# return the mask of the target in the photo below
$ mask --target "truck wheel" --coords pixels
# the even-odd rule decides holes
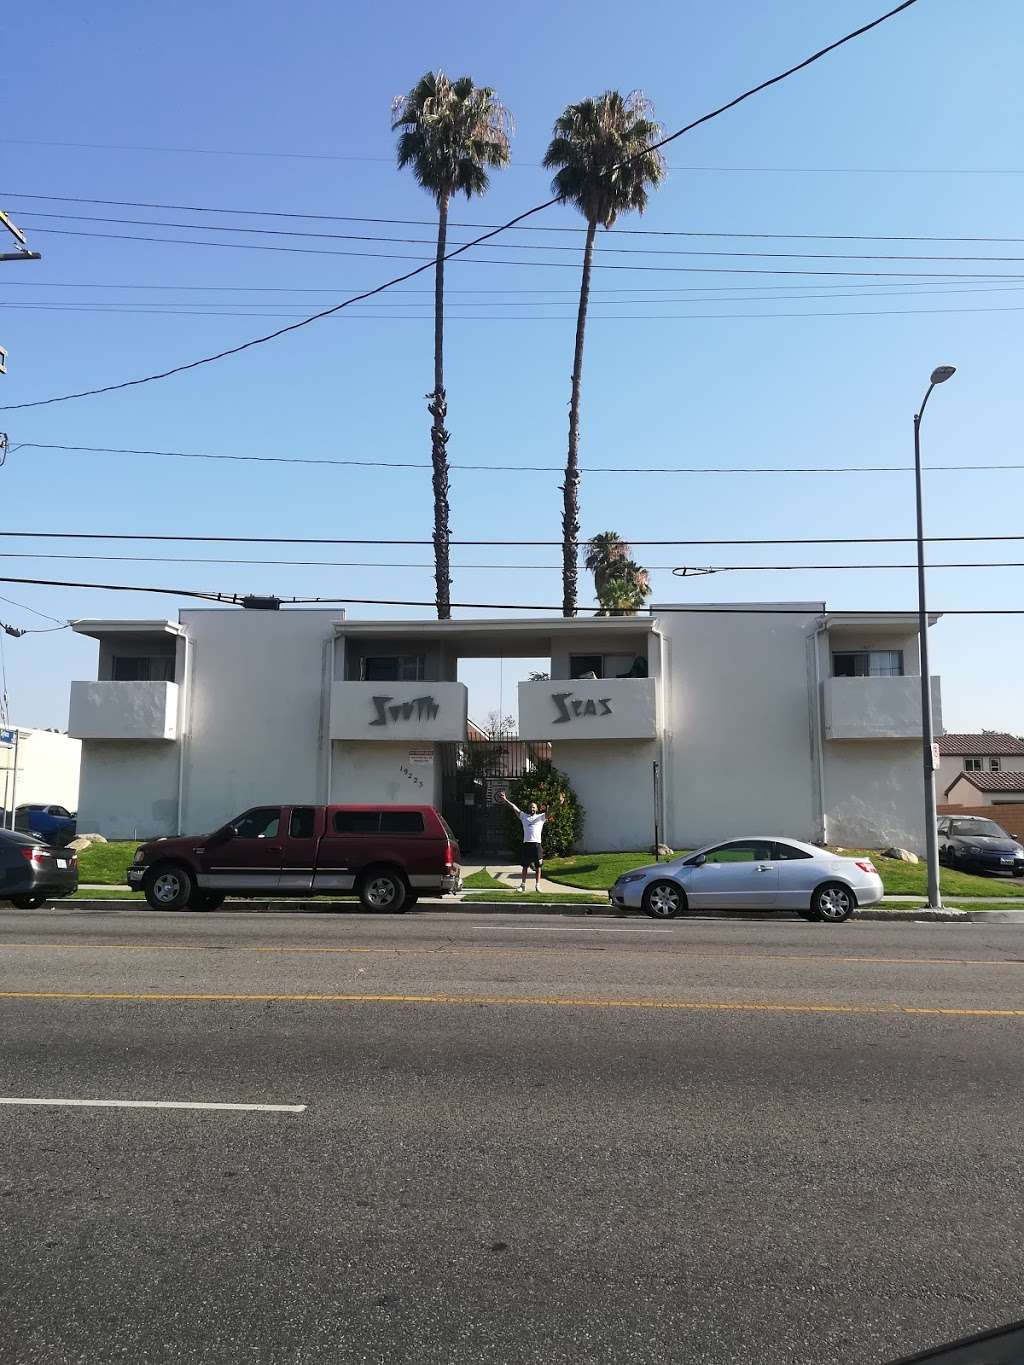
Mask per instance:
[[[185,867],[173,864],[153,867],[147,873],[143,882],[143,889],[147,902],[152,909],[163,910],[177,910],[187,906],[195,892],[195,887],[192,875]]]
[[[378,871],[367,874],[360,883],[359,894],[362,905],[369,910],[381,912],[399,913],[406,907],[408,892],[405,881],[399,873],[392,871]]]
[[[222,907],[226,895],[213,891],[196,890],[188,902],[188,908],[195,911],[214,911]]]
[[[47,898],[43,895],[39,894],[27,894],[14,895],[10,897],[11,904],[17,908],[25,910],[38,908],[45,904]]]

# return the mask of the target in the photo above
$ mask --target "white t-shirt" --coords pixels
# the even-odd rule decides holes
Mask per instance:
[[[544,826],[547,818],[545,813],[532,814],[520,811],[519,816],[523,829],[524,843],[540,843]]]

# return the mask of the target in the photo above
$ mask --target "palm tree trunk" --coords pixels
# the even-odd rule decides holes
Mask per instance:
[[[439,202],[439,218],[435,274],[434,381],[433,392],[429,395],[428,410],[432,417],[431,436],[432,481],[434,508],[434,525],[433,538],[435,558],[436,608],[438,620],[450,619],[450,585],[449,539],[450,535],[449,478],[447,451],[449,433],[444,424],[447,410],[443,366],[444,304],[444,265],[449,197],[446,192]]]
[[[579,489],[580,478],[578,460],[580,396],[585,329],[589,295],[593,248],[596,231],[596,221],[589,220],[587,229],[576,333],[569,419],[568,451],[563,492],[563,617],[574,617],[576,613],[578,578]]]

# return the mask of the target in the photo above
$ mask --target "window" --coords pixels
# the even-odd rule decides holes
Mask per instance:
[[[380,816],[380,833],[385,834],[421,834],[424,830],[423,814],[418,811],[395,811],[383,810]]]
[[[983,760],[979,757],[968,757],[964,759],[964,772],[970,772],[981,771],[983,767]]]
[[[52,816],[63,818],[71,818],[70,812],[60,805],[53,805],[48,808],[48,813]]]
[[[376,810],[342,810],[335,812],[333,819],[334,832],[338,834],[375,834],[379,832],[381,812]]]
[[[645,658],[631,652],[625,653],[579,655],[570,655],[569,664],[569,679],[582,679],[586,674],[594,673],[598,679],[605,679],[631,677],[646,677],[648,673],[647,662]]]
[[[238,837],[247,838],[273,838],[278,834],[280,823],[280,808],[258,808],[245,813],[234,822]]]
[[[775,843],[772,847],[772,855],[774,860],[787,861],[806,859],[811,859],[813,854],[789,844]]]
[[[772,849],[770,843],[764,841],[730,843],[710,851],[705,855],[705,861],[709,863],[758,862],[772,861]]]
[[[989,757],[989,770],[993,772],[999,772],[1001,769],[1001,761],[999,757]]]
[[[833,652],[833,677],[859,677],[904,676],[903,650],[862,650],[854,651]]]
[[[175,660],[173,655],[161,656],[144,656],[114,655],[112,662],[112,678],[116,681],[162,681],[173,682],[175,677]]]
[[[950,830],[951,835],[964,838],[997,837],[1007,838],[1006,832],[997,824],[993,821],[982,818],[969,818],[953,821]]]
[[[949,833],[950,823],[948,819],[942,819],[938,821],[937,830],[938,834],[945,835]]]
[[[604,659],[602,655],[570,655],[569,672],[570,679],[579,679],[590,673],[594,673],[600,680],[604,675]]]
[[[425,676],[425,657],[420,654],[405,655],[366,656],[362,661],[362,677],[364,681],[380,682],[423,681]]]
[[[315,810],[311,807],[298,807],[292,809],[289,824],[289,834],[291,838],[305,839],[314,837],[315,825]]]

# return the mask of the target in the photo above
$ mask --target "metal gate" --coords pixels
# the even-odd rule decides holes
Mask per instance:
[[[498,796],[515,779],[532,770],[535,765],[534,750],[538,747],[522,740],[510,739],[491,741],[470,741],[438,744],[442,781],[442,813],[458,839],[464,857],[513,856],[514,848],[510,841],[508,817]]]

